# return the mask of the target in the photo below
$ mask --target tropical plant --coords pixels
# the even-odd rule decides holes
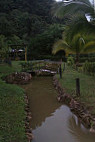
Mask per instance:
[[[72,56],[70,56],[67,58],[67,62],[68,66],[72,66],[74,64],[74,60]]]
[[[94,48],[95,44],[95,37],[94,39],[92,34],[91,36],[89,35],[90,36],[86,35],[76,34],[71,41],[67,40],[65,39],[67,38],[65,38],[61,40],[59,40],[55,43],[54,43],[52,51],[53,54],[56,54],[58,51],[63,50],[66,52],[66,55],[71,54],[75,54],[76,56],[76,64],[79,63],[79,58],[80,54],[88,53],[92,53],[95,52],[95,46]]]
[[[67,0],[56,3],[55,4],[52,9],[53,9],[52,12],[53,10],[53,15],[59,18],[63,18],[68,17],[65,20],[67,21],[66,26],[66,32],[65,32],[67,36],[68,40],[71,40],[76,33],[86,33],[90,34],[91,33],[95,33],[95,8],[93,3],[90,2],[92,1],[86,0],[70,0],[66,1]]]
[[[68,19],[66,25],[64,33],[65,38],[62,40],[61,40],[54,44],[53,48],[53,52],[54,54],[58,51],[63,49],[68,54],[76,54],[76,62],[79,62],[79,58],[80,54],[85,53],[93,53],[95,50],[95,38],[93,38],[95,33],[95,23],[94,25],[95,20],[94,15],[95,17],[94,8],[94,4],[93,4],[88,0],[70,0],[66,1],[62,1],[54,4],[53,10],[54,16],[57,16],[59,18],[69,17],[66,19]]]
[[[65,0],[63,1],[64,0],[57,2],[56,1],[52,9],[52,11],[54,15],[55,16],[59,18],[63,18],[67,16],[67,17],[76,14],[74,13],[78,13],[80,10],[86,17],[86,15],[90,16],[92,22],[93,19],[94,21],[95,13],[95,8],[93,3],[89,0]]]
[[[64,31],[66,39],[66,40],[70,42],[72,40],[73,36],[79,33],[82,35],[87,34],[85,35],[95,34],[95,26],[93,25],[89,22],[88,22],[86,17],[79,12],[79,13],[76,14],[70,17],[70,19],[66,24],[65,29],[65,33]],[[93,36],[92,36],[88,38],[93,38]]]

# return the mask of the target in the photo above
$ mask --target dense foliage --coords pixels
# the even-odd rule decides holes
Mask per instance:
[[[29,58],[30,59],[43,59],[44,56],[44,58],[48,58],[48,55],[50,59],[51,58],[50,56],[52,52],[51,53],[52,49],[53,43],[57,40],[61,38],[62,38],[62,33],[64,29],[64,26],[56,24],[55,24],[53,25],[52,25],[45,31],[41,34],[31,39],[31,40],[28,52]]]
[[[54,24],[56,20],[52,18],[51,12],[51,8],[54,1],[52,0],[7,0],[1,0],[0,3],[0,35],[4,37],[6,40],[7,45],[10,44],[19,44],[26,43],[31,46],[28,47],[28,56],[31,60],[31,58],[36,58],[38,55],[47,55],[47,56],[51,54],[51,50],[52,42],[58,38],[60,38],[63,29],[61,29],[59,25],[57,25],[55,26]],[[29,56],[30,54],[30,58]]]
[[[8,37],[10,37],[14,35],[19,36],[21,38],[28,38],[31,34],[31,36],[35,36],[37,34],[42,32],[51,21],[50,10],[52,2],[52,0],[33,0],[1,0],[0,3],[0,34],[2,34]]]

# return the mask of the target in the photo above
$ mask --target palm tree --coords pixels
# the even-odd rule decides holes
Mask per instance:
[[[89,33],[95,31],[95,4],[94,0],[93,1],[92,3],[90,0],[63,0],[65,1],[57,2],[55,3],[52,9],[52,11],[53,15],[59,18],[65,19],[66,22],[67,20],[66,26],[66,30],[67,28],[69,23],[69,30],[70,28],[69,32],[70,34],[70,30],[74,32],[75,35],[77,31],[78,34],[82,28],[82,31],[86,32],[89,31]],[[72,26],[73,28],[75,30],[72,30]],[[73,34],[72,34],[71,39],[73,35]]]
[[[64,30],[66,41],[67,41],[71,42],[73,37],[75,37],[73,36],[79,33],[82,35],[86,34],[87,35],[91,34],[95,35],[95,25],[94,25],[90,22],[88,22],[86,16],[85,18],[85,14],[84,16],[81,12],[78,12],[78,13],[71,16],[69,20],[69,22],[68,20],[65,26],[65,32]],[[93,37],[92,35],[91,38]]]
[[[79,62],[79,58],[80,54],[88,53],[92,53],[95,52],[95,39],[93,35],[87,36],[89,35],[85,35],[77,34],[73,37],[72,41],[70,41],[68,40],[67,42],[66,38],[62,39],[63,40],[59,40],[55,43],[54,43],[52,51],[53,54],[56,54],[58,51],[63,50],[65,51],[67,55],[70,54],[75,54],[76,56],[76,66]]]
[[[63,18],[67,16],[67,17],[75,14],[76,13],[80,12],[78,11],[82,12],[83,15],[87,16],[87,15],[91,16],[91,17],[94,21],[95,14],[95,10],[94,12],[95,8],[94,5],[95,7],[94,1],[93,4],[88,0],[67,0],[69,1],[65,0],[60,2],[55,2],[54,7],[53,5],[52,11],[53,15],[59,18]]]
[[[68,18],[66,25],[64,33],[65,38],[62,39],[55,43],[53,47],[53,51],[52,51],[54,54],[60,50],[66,50],[64,51],[68,54],[72,54],[70,53],[76,54],[76,63],[80,62],[79,61],[79,58],[80,54],[86,53],[90,53],[95,52],[95,38],[93,38],[95,35],[95,15],[94,4],[92,3],[88,0],[69,0],[67,1],[66,0],[56,3],[55,4],[52,11],[53,11],[54,15],[55,16],[59,18],[63,18],[68,17],[67,20]]]

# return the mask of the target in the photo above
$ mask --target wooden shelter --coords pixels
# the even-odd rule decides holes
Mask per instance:
[[[13,50],[10,52],[13,52],[17,54],[20,52],[24,52],[25,61],[27,61],[27,48],[28,44],[9,44],[9,47]]]

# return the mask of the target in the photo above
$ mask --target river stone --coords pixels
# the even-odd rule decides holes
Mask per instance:
[[[14,84],[27,84],[31,79],[32,78],[31,74],[24,72],[18,72],[20,73],[17,72],[15,73],[13,73],[7,76],[6,76],[5,80],[7,83]]]

